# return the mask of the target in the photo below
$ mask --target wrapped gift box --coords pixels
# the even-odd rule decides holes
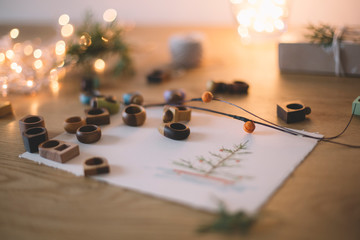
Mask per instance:
[[[335,63],[333,51],[331,47],[324,47],[317,44],[310,43],[303,38],[301,34],[291,32],[282,36],[278,47],[279,55],[279,63],[280,71],[286,73],[301,73],[314,74],[335,75]],[[351,76],[353,77],[360,76],[360,43],[341,42],[340,45],[340,56],[341,64],[343,68],[345,76]]]

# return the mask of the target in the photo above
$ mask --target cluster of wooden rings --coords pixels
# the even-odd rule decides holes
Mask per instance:
[[[182,122],[187,122],[191,120],[191,109],[186,107],[180,106],[168,106],[168,105],[164,107],[163,114],[163,124],[159,126],[158,131],[163,135],[168,138],[175,140],[183,140],[187,138],[190,134],[190,128]]]
[[[248,91],[249,86],[246,82],[242,81],[234,81],[234,82],[229,84],[222,82],[216,82],[212,80],[209,80],[207,83],[207,90],[213,93],[221,93],[240,94],[246,94]]]
[[[38,146],[43,142],[47,140],[48,140],[48,134],[43,117],[35,115],[28,115],[19,120],[19,124],[20,132],[21,132],[25,150],[31,153],[38,152]]]

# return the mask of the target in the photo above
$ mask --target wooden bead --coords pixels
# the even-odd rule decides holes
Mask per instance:
[[[208,92],[204,92],[202,95],[202,101],[206,103],[208,103],[212,101],[214,97],[212,93],[207,91]]]
[[[69,143],[57,140],[48,140],[39,145],[39,155],[47,159],[62,163],[66,162],[79,155],[80,154],[78,145],[73,143]]]
[[[139,93],[138,92],[135,92],[131,93],[127,93],[123,95],[123,101],[125,105],[135,104],[138,105],[142,105],[144,100],[143,96]]]
[[[109,96],[110,97],[96,97],[91,99],[90,106],[93,108],[104,108],[108,110],[110,114],[115,114],[119,112],[120,105],[113,97]]]
[[[64,128],[66,132],[70,133],[75,134],[78,128],[85,125],[86,123],[86,121],[80,117],[79,116],[75,116],[73,117],[67,118],[64,122]]]
[[[83,162],[84,171],[84,175],[87,176],[95,175],[99,174],[108,173],[110,172],[110,168],[108,162],[105,158],[98,157],[95,157],[87,159]]]
[[[255,129],[255,125],[253,121],[248,121],[246,122],[245,122],[243,127],[245,132],[249,133],[253,133]]]
[[[184,124],[180,123],[167,123],[160,125],[160,127],[158,129],[161,134],[168,138],[175,140],[183,140],[187,138],[190,134],[190,128]]]
[[[30,128],[23,132],[22,131],[22,135],[24,146],[27,152],[34,153],[34,152],[38,152],[38,146],[45,141],[48,140],[48,134],[46,128],[42,127],[32,127],[34,128]]]
[[[101,128],[96,125],[85,125],[77,129],[76,136],[79,142],[81,142],[87,144],[97,142],[101,137]]]
[[[44,119],[42,116],[32,115],[28,115],[19,120],[19,125],[20,131],[21,133],[25,131],[30,128],[37,127],[45,127],[45,124]]]
[[[4,101],[6,102],[0,102],[0,117],[2,117],[12,113],[12,106],[10,102],[8,101]]]
[[[173,90],[168,90],[164,92],[164,98],[166,102],[166,103],[171,104],[181,104],[185,99],[185,92],[183,90],[177,89],[171,89]]]
[[[311,111],[310,107],[305,107],[305,105],[299,101],[295,101],[293,102],[288,102],[280,104],[277,105],[277,116],[283,120],[287,123],[292,123],[296,122],[303,121],[307,115],[311,113]]]
[[[143,125],[146,119],[146,113],[145,109],[141,106],[139,105],[131,104],[127,106],[122,113],[122,118],[125,124],[131,126],[139,126]]]
[[[85,119],[87,124],[101,125],[105,125],[110,124],[110,116],[109,111],[105,108],[93,108],[85,110],[86,119]]]
[[[163,121],[164,123],[173,122],[186,122],[190,121],[191,117],[191,109],[186,107],[178,106],[165,106],[163,112]]]

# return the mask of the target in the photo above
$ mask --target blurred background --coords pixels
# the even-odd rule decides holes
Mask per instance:
[[[0,0],[0,25],[13,24],[56,24],[59,16],[64,13],[70,15],[73,23],[80,22],[83,18],[86,10],[91,10],[94,14],[96,18],[100,19],[104,11],[109,8],[115,8],[118,14],[118,19],[127,22],[143,25],[214,25],[222,26],[233,25],[234,21],[229,5],[229,1],[225,0],[146,0],[103,0],[99,1],[93,0],[82,1],[78,0],[47,1],[41,0]],[[288,21],[289,26],[296,26],[322,22],[333,25],[351,25],[360,24],[360,0],[292,0],[290,4],[290,13]]]

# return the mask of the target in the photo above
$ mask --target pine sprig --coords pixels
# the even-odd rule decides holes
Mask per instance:
[[[78,66],[83,66],[85,71],[92,71],[92,65],[95,59],[109,57],[116,57],[117,59],[113,72],[117,74],[121,74],[130,75],[134,73],[133,63],[131,58],[129,45],[124,41],[124,29],[115,21],[104,25],[93,21],[92,14],[88,12],[85,17],[83,24],[77,28],[73,38],[67,43],[66,60],[66,64],[74,63]]]
[[[220,203],[220,210],[215,221],[212,223],[201,226],[196,230],[200,233],[216,232],[227,233],[234,233],[247,234],[250,230],[256,220],[256,217],[249,216],[245,212],[241,211],[234,214],[228,213],[223,203]]]
[[[331,26],[327,24],[319,24],[318,26],[312,25],[314,24],[310,24],[307,26],[307,30],[311,32],[310,33],[305,35],[305,37],[309,39],[311,43],[320,44],[320,45],[325,47],[329,47],[332,45],[333,39],[335,32],[335,27]],[[339,38],[340,42],[343,39]]]

